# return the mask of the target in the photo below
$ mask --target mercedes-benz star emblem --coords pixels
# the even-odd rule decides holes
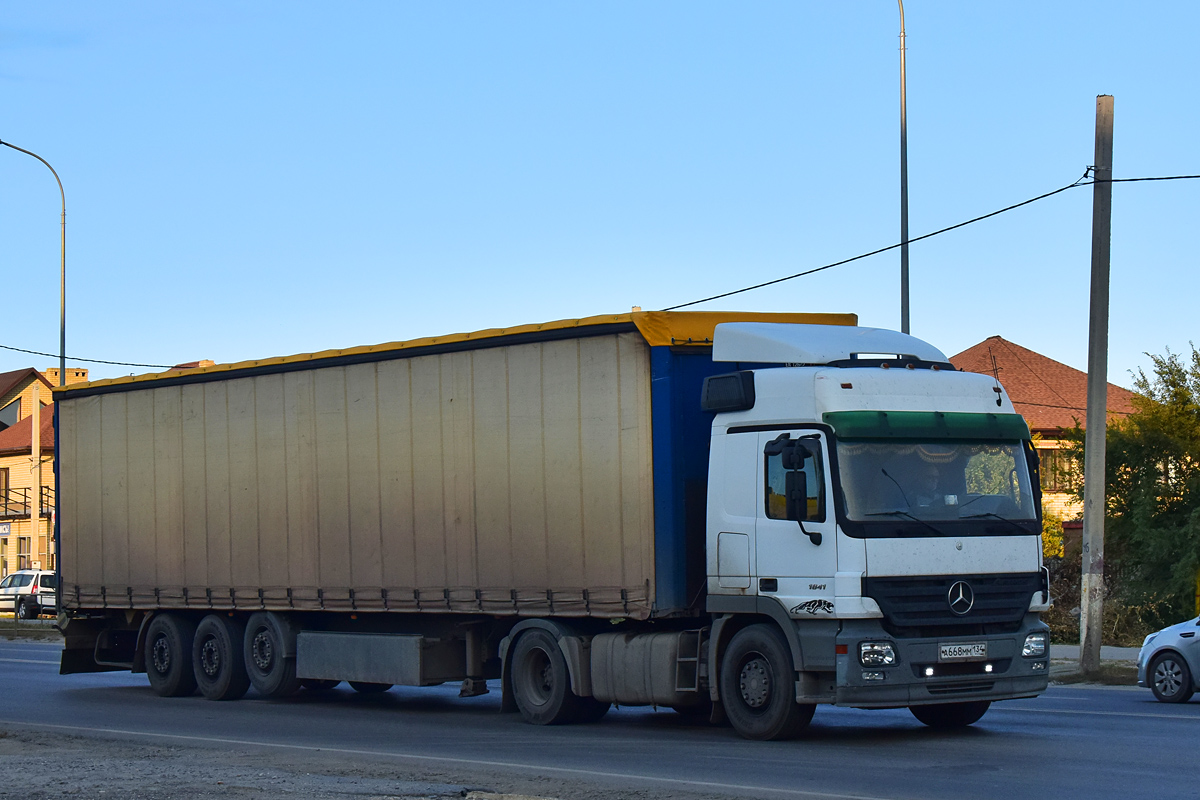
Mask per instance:
[[[970,585],[964,581],[957,581],[950,588],[947,595],[948,604],[952,613],[958,616],[964,616],[970,612],[974,603],[974,594]]]

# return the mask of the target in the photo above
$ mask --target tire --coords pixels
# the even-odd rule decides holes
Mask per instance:
[[[966,727],[973,724],[983,717],[990,706],[990,701],[977,701],[971,702],[912,706],[910,710],[914,717],[927,726],[938,729],[952,729]]]
[[[244,696],[250,685],[250,679],[245,667],[244,647],[245,627],[242,622],[222,615],[210,614],[197,626],[192,652],[193,669],[200,694],[211,700],[234,700]]]
[[[271,612],[255,612],[249,619],[246,626],[243,646],[245,667],[251,684],[260,695],[267,698],[278,698],[292,695],[300,688],[301,682],[296,676],[296,662],[294,657],[284,655],[290,650],[294,651],[294,632],[285,619]]]
[[[389,691],[393,686],[393,684],[387,683],[377,683],[369,682],[349,681],[349,684],[356,692],[364,694],[377,694]]]
[[[1188,701],[1194,693],[1193,677],[1185,660],[1179,655],[1173,652],[1164,652],[1154,658],[1147,671],[1147,676],[1152,692],[1158,701],[1166,703],[1183,703]]]
[[[166,697],[181,697],[193,695],[197,687],[192,658],[192,652],[196,629],[195,624],[187,618],[171,614],[159,614],[152,619],[147,629],[145,644],[145,667],[151,687],[158,695]]]
[[[579,720],[586,710],[578,697],[571,692],[568,667],[556,640],[548,631],[532,628],[521,635],[514,648],[510,675],[513,693],[518,709],[528,723],[540,725],[563,724]]]
[[[24,600],[19,603],[17,610],[17,617],[21,619],[29,620],[37,618],[40,612],[37,605],[33,602],[29,600]]]
[[[328,692],[340,684],[341,680],[325,679],[302,679],[301,684],[302,688],[309,692],[318,693]]]
[[[795,672],[789,647],[781,631],[773,624],[754,624],[734,634],[722,658],[720,681],[721,699],[726,713],[735,730],[745,738],[756,740],[777,740],[791,738],[799,734],[811,720],[816,706],[796,704],[794,696]]]

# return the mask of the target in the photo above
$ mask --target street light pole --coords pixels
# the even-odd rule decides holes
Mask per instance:
[[[910,333],[909,298],[909,247],[908,224],[908,186],[907,163],[906,106],[906,84],[905,67],[906,37],[904,19],[903,0],[898,0],[900,17],[900,185],[901,257],[901,331],[906,334]]]
[[[61,224],[61,241],[60,282],[60,335],[59,386],[65,386],[65,285],[65,237],[66,225],[65,192],[58,175],[51,165],[41,156],[7,142],[0,140],[0,144],[33,157],[45,165],[51,172],[55,178],[59,188],[62,201]]]

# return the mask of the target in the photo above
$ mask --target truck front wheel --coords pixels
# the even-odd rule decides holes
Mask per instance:
[[[990,705],[990,701],[971,702],[912,706],[910,710],[914,717],[927,726],[940,729],[948,729],[966,727],[976,722],[983,717]]]
[[[146,636],[146,671],[152,689],[161,696],[168,697],[189,696],[194,693],[197,686],[192,660],[192,652],[196,626],[188,619],[172,614],[161,614],[154,617],[149,624]]]
[[[250,682],[245,666],[244,649],[245,626],[238,620],[215,614],[211,614],[202,620],[197,628],[192,652],[193,668],[199,690],[207,698],[213,700],[229,700],[241,698],[249,688]]]
[[[513,649],[511,672],[512,689],[518,709],[527,722],[540,725],[561,724],[577,720],[581,713],[579,698],[571,692],[568,667],[556,640],[549,632],[539,629],[532,629],[521,635]]]
[[[735,730],[746,739],[771,740],[792,738],[807,726],[813,716],[815,705],[797,705],[794,695],[796,678],[789,647],[781,632],[772,624],[754,624],[734,634],[723,656],[720,679],[720,694],[724,709]]]

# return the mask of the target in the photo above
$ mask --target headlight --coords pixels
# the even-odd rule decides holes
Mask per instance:
[[[861,642],[860,647],[860,663],[864,666],[890,666],[896,664],[896,656],[894,647],[891,642]]]
[[[1046,652],[1047,642],[1047,635],[1045,631],[1027,634],[1022,650],[1023,657],[1037,657],[1044,656]]]
[[[1158,632],[1148,634],[1145,638],[1141,647],[1144,648],[1152,642],[1157,636]]]

